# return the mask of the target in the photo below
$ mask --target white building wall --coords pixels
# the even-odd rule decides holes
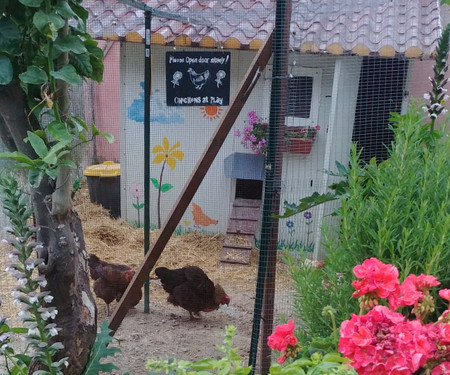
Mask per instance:
[[[172,147],[179,140],[180,146],[177,150],[184,151],[184,159],[177,162],[174,171],[166,165],[163,176],[163,183],[169,183],[174,187],[161,196],[161,218],[163,223],[183,188],[221,119],[227,107],[220,107],[221,116],[212,120],[202,112],[201,107],[168,107],[165,103],[165,53],[168,47],[152,46],[152,77],[151,118],[151,151],[155,145],[161,145],[165,136]],[[144,62],[144,45],[123,42],[121,56],[121,83],[122,89],[121,112],[121,204],[122,218],[130,222],[138,222],[138,211],[132,204],[137,202],[130,189],[137,184],[143,185],[144,165],[144,128],[143,121],[137,121],[129,116],[130,107],[139,99],[143,106],[143,91],[139,85],[143,82]],[[234,180],[225,177],[223,159],[235,151],[246,152],[231,131],[192,201],[199,205],[207,216],[219,223],[200,228],[209,231],[225,232],[229,215],[234,197]],[[230,102],[233,97],[256,52],[238,51],[231,51],[231,69]],[[261,80],[254,89],[255,94],[248,102],[236,122],[236,127],[243,128],[248,111],[261,108],[261,85],[265,81]],[[157,190],[151,185],[150,189],[151,211],[151,225],[157,226]],[[180,223],[183,229],[195,228],[191,204]],[[151,164],[150,176],[159,180],[162,164]],[[268,105],[260,116],[268,116]],[[143,214],[141,210],[140,215],[140,224],[143,225]],[[151,153],[151,162],[155,155]]]
[[[319,68],[322,73],[318,119],[317,123],[322,126],[310,155],[295,155],[284,153],[283,164],[281,201],[294,202],[317,191],[324,192],[330,181],[324,177],[322,169],[328,166],[334,170],[334,161],[347,162],[351,139],[359,78],[360,59],[356,58],[346,58],[330,56],[292,55],[291,60],[304,67]],[[151,148],[161,144],[166,136],[171,146],[180,141],[179,150],[184,151],[184,159],[177,162],[175,169],[165,168],[162,183],[169,183],[174,187],[161,196],[161,218],[163,224],[221,119],[227,107],[220,108],[221,117],[210,120],[199,107],[168,107],[165,103],[165,53],[169,47],[152,46]],[[129,222],[138,222],[138,210],[132,205],[138,203],[130,188],[138,184],[143,185],[144,152],[143,140],[144,132],[143,119],[130,118],[129,111],[138,99],[143,106],[143,91],[139,85],[143,82],[144,60],[144,45],[124,42],[121,49],[121,79],[122,89],[121,112],[121,204],[122,217]],[[255,110],[261,119],[268,119],[270,106],[270,65],[258,82],[200,187],[193,200],[213,222],[210,226],[200,226],[201,230],[225,233],[235,193],[235,180],[224,176],[224,159],[234,152],[251,152],[243,147],[233,133],[234,129],[243,129],[249,111]],[[295,240],[299,243],[314,242],[321,218],[328,213],[327,209],[313,208],[312,225],[306,226],[304,215],[297,215],[289,219],[294,223],[295,232],[289,231],[285,220],[280,220],[280,240],[287,242]],[[230,103],[234,96],[255,54],[253,51],[233,51],[231,51],[231,72]],[[191,204],[179,224],[182,229],[196,229]],[[151,184],[151,225],[157,226],[157,191]],[[151,177],[159,180],[162,164],[151,164]],[[143,214],[141,210],[139,225],[143,226]],[[155,154],[150,154],[151,162]]]

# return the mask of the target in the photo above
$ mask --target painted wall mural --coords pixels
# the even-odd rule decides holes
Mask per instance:
[[[164,96],[160,90],[154,90],[151,99],[152,104],[150,112],[150,122],[164,124],[181,124],[185,123],[183,108],[171,108],[168,111],[164,97]],[[140,82],[141,91],[139,94],[139,98],[134,100],[127,110],[127,115],[129,119],[142,123],[144,122],[144,82]]]
[[[154,164],[158,164],[162,163],[161,171],[160,176],[158,180],[151,178],[153,185],[158,191],[157,205],[158,221],[158,228],[161,228],[161,194],[166,192],[172,189],[174,187],[172,185],[167,183],[163,184],[163,176],[166,164],[172,170],[174,170],[177,164],[177,159],[180,163],[184,158],[184,152],[180,150],[176,150],[180,147],[180,142],[178,141],[172,146],[170,146],[169,140],[164,136],[162,145],[155,145],[152,151],[153,154],[156,154],[152,162]]]
[[[132,205],[137,211],[138,216],[137,227],[141,227],[140,216],[140,211],[143,207],[144,209],[144,202],[143,204],[142,200],[144,197],[144,190],[143,186],[139,183],[133,183],[130,187],[129,191],[135,200],[135,204],[133,201]]]
[[[200,107],[200,110],[204,119],[205,117],[211,121],[218,119],[221,117],[223,111],[221,107],[217,106],[203,106],[205,107]]]
[[[206,215],[203,210],[200,206],[193,202],[192,203],[193,211],[192,209],[193,219],[196,227],[206,227],[210,225],[214,225],[218,224],[218,220],[213,219]]]

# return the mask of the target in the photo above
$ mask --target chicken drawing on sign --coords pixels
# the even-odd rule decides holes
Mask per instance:
[[[193,202],[192,201],[193,211],[192,209],[193,218],[195,225],[195,226],[199,227],[201,226],[206,227],[210,225],[214,225],[218,224],[218,220],[213,219],[208,216],[205,214],[200,206]]]
[[[196,88],[194,89],[201,90],[204,84],[208,81],[210,74],[209,70],[203,71],[205,72],[199,73],[195,72],[192,68],[190,68],[186,71],[189,73],[190,79],[192,83],[195,87]]]

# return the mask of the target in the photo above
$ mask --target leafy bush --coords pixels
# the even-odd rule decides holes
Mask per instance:
[[[339,323],[357,309],[356,302],[351,300],[352,268],[366,258],[374,257],[398,267],[402,279],[411,273],[418,275],[422,273],[435,275],[447,288],[450,282],[450,183],[450,159],[450,144],[442,132],[433,130],[433,142],[430,142],[430,130],[422,125],[423,117],[417,109],[413,108],[406,115],[394,115],[392,119],[395,137],[389,159],[377,165],[375,161],[365,166],[360,165],[355,145],[352,149],[350,166],[346,173],[347,177],[345,193],[340,196],[341,205],[335,212],[339,220],[339,228],[324,228],[324,244],[328,250],[324,269],[317,270],[287,257],[290,271],[298,292],[295,302],[296,311],[305,326],[304,338],[309,342],[314,336],[327,337],[331,331],[331,324],[320,315],[324,306],[331,305],[337,310],[337,319]],[[437,306],[436,316],[443,312],[444,306]]]

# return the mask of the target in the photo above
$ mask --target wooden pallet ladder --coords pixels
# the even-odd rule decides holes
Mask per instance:
[[[261,200],[257,199],[241,199],[239,198],[234,201],[231,215],[228,224],[226,236],[221,255],[221,263],[241,264],[246,265],[250,264],[251,252],[254,242],[254,236],[257,230],[260,216]]]

